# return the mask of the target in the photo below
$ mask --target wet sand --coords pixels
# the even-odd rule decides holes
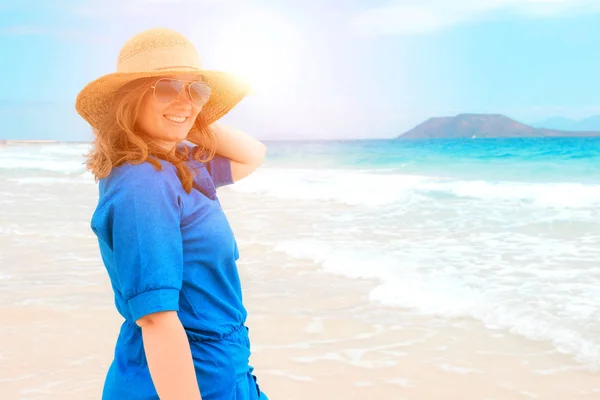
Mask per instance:
[[[597,375],[580,367],[568,357],[557,353],[548,345],[525,340],[505,332],[488,331],[471,320],[459,321],[449,328],[447,321],[411,315],[400,310],[371,305],[366,298],[373,282],[322,275],[314,265],[307,264],[298,268],[276,268],[286,260],[274,253],[267,263],[241,262],[240,267],[250,316],[248,320],[253,348],[252,363],[262,389],[273,399],[528,399],[592,399],[600,397],[600,381]],[[96,294],[104,295],[106,304],[61,306],[52,307],[35,301],[18,307],[0,307],[0,318],[4,321],[0,335],[3,347],[0,371],[3,399],[98,399],[121,319],[112,308],[109,289],[105,280],[99,279],[98,284],[87,289],[92,297]],[[250,260],[267,250],[255,246],[240,249]],[[61,296],[58,289],[53,296]]]
[[[548,343],[531,341],[505,331],[493,331],[472,320],[447,319],[416,315],[409,310],[380,306],[369,301],[369,294],[376,282],[323,274],[314,262],[290,257],[267,246],[254,243],[243,228],[247,221],[236,208],[232,193],[226,193],[224,203],[240,240],[240,273],[243,281],[253,353],[251,361],[262,388],[271,400],[328,399],[474,399],[538,399],[563,400],[600,398],[600,374],[588,371],[569,356],[560,354]],[[84,196],[89,200],[73,204],[47,203],[43,213],[35,208],[45,197],[18,197],[3,210],[0,285],[2,302],[0,306],[0,390],[2,400],[62,399],[99,399],[121,320],[112,303],[112,292],[100,261],[95,240],[88,228],[88,218],[93,206],[95,186],[78,187],[74,196]],[[287,220],[279,224],[279,228],[288,232],[292,228]],[[52,230],[57,220],[64,221],[60,230]]]

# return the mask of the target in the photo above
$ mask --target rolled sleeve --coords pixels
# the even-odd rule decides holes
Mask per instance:
[[[163,311],[179,311],[179,294],[182,286],[183,264],[183,243],[180,226],[180,210],[177,189],[167,178],[171,177],[168,172],[156,171],[124,181],[118,191],[118,200],[113,206],[112,234],[113,238],[114,268],[119,288],[134,321],[148,314]]]
[[[132,317],[134,321],[146,315],[157,312],[166,311],[178,311],[179,307],[179,290],[175,289],[166,288],[164,289],[151,289],[140,293],[132,297],[127,301]]]

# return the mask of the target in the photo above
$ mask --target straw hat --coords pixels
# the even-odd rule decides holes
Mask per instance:
[[[218,71],[203,70],[200,59],[194,45],[183,35],[170,29],[162,28],[154,28],[139,33],[128,40],[121,49],[118,57],[116,72],[105,75],[87,84],[78,95],[76,101],[76,110],[94,129],[109,110],[116,91],[124,85],[139,78],[146,78],[177,73],[198,73],[211,87],[211,96],[209,100],[203,107],[199,115],[208,125],[226,114],[246,95],[250,92],[250,87],[237,79],[232,75]]]

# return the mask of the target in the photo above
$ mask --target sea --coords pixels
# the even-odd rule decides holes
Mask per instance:
[[[370,302],[405,313],[440,318],[449,321],[471,319],[490,329],[505,331],[549,345],[591,371],[600,371],[600,138],[511,138],[503,139],[290,141],[266,142],[270,150],[264,164],[250,177],[220,190],[226,195],[244,196],[247,229],[237,239],[243,243],[258,243],[296,260],[310,260],[324,274],[371,280],[377,283],[367,296]],[[60,276],[37,265],[20,265],[13,250],[30,246],[33,253],[44,247],[55,260],[78,257],[76,248],[66,252],[63,241],[72,231],[90,236],[88,223],[97,195],[96,183],[83,164],[83,155],[90,147],[85,143],[31,144],[11,143],[0,147],[0,287],[0,301],[6,305],[52,302],[57,306],[64,300],[52,296],[66,277],[84,288],[87,282],[104,274],[100,269],[92,272],[86,267],[99,261],[81,257],[80,267]],[[71,295],[76,301],[100,302],[100,294],[86,294],[84,289]],[[264,229],[266,222],[275,219],[282,229]]]

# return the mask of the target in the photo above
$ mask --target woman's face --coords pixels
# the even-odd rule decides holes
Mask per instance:
[[[195,103],[190,97],[187,85],[192,81],[196,81],[198,76],[188,75],[170,75],[162,78],[178,79],[184,82],[183,89],[175,99],[169,100],[176,95],[179,83],[162,80],[158,86],[159,76],[154,80],[151,87],[143,97],[137,120],[137,124],[152,141],[167,150],[171,150],[179,143],[185,140],[202,108],[202,104]],[[157,94],[155,97],[155,89]]]

